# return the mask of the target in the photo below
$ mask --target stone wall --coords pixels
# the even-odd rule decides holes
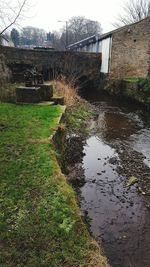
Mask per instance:
[[[5,62],[5,58],[4,55],[1,54],[0,57],[0,84],[2,84],[10,80],[11,78],[11,73]]]
[[[129,99],[138,102],[143,105],[147,107],[150,111],[150,93],[149,91],[145,91],[143,85],[141,86],[138,81],[119,80],[110,80],[112,79],[108,80],[106,86],[105,84],[104,90],[108,92],[111,95],[115,95],[119,97]]]
[[[38,70],[43,72],[45,80],[56,78],[60,74],[77,78],[86,77],[89,79],[94,79],[99,76],[100,69],[101,63],[101,54],[91,53],[66,52],[54,51],[41,51],[21,49],[0,46],[0,55],[4,55],[2,56],[5,57],[5,63],[11,70],[15,81],[18,79],[19,82],[22,78],[22,73],[24,69],[29,68],[33,66],[37,67]]]
[[[150,71],[150,17],[141,21],[125,27],[121,28],[112,34],[112,48],[111,53],[110,72],[109,77],[112,79],[120,79],[132,76],[144,77],[148,75]]]

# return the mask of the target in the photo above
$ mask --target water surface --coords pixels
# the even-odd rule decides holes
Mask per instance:
[[[150,211],[149,207],[150,173],[150,118],[149,114],[137,105],[116,99],[108,96],[96,95],[91,94],[86,98],[95,106],[98,116],[90,123],[90,135],[83,146],[83,155],[80,164],[84,174],[85,184],[80,187],[80,202],[82,213],[88,215],[90,222],[90,231],[98,242],[102,242],[103,247],[112,267],[150,267]],[[129,188],[126,186],[128,178],[133,175],[140,181]]]

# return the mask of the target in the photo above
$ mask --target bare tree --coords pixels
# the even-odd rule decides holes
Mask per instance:
[[[13,0],[0,0],[0,36],[6,32],[10,27],[18,22],[20,18],[23,18],[24,14],[25,10],[26,12],[27,2],[29,0],[19,0],[17,1]]]
[[[150,16],[150,0],[127,0],[129,1],[125,3],[123,7],[122,15],[119,15],[115,24],[114,22],[114,26],[118,27],[129,24],[139,21],[149,16]]]
[[[56,49],[62,51],[60,50],[64,50],[64,44],[61,39],[61,33],[57,31],[53,31],[52,34],[52,38],[51,42],[53,47]]]
[[[43,29],[35,28],[37,27],[28,26],[27,27],[23,27],[20,34],[21,44],[26,45],[30,45],[43,46],[44,44],[45,39],[46,41],[46,33]]]
[[[62,32],[61,40],[64,44],[66,47],[66,41],[67,39],[67,45],[73,43],[74,43],[83,39],[89,37],[93,35],[100,34],[102,31],[101,25],[98,21],[94,21],[86,18],[82,16],[78,16],[76,17],[72,17],[67,23],[67,30],[66,27],[65,27]],[[66,39],[66,34],[67,34],[67,38]]]

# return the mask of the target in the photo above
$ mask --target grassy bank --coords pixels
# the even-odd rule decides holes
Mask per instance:
[[[89,103],[80,97],[78,93],[78,88],[74,87],[70,82],[70,84],[63,79],[60,81],[55,81],[53,82],[54,90],[55,94],[64,97],[64,100],[67,107],[66,114],[65,118],[66,116],[67,131],[75,133],[82,135],[87,133],[88,129],[87,125],[90,119],[94,117],[96,114],[91,107],[90,103]]]
[[[1,234],[2,238],[1,247],[1,267],[20,267],[25,266],[29,267],[40,266],[59,267],[63,266],[67,267],[88,266],[107,266],[106,260],[100,254],[99,248],[96,243],[92,241],[81,219],[73,189],[67,184],[65,176],[61,172],[56,159],[56,154],[48,138],[55,130],[58,125],[58,119],[62,111],[60,106],[43,107],[28,105],[19,105],[4,103],[0,103],[0,110],[1,115],[0,122],[1,184]]]

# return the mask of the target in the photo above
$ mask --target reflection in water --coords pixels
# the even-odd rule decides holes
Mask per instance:
[[[88,215],[91,219],[91,231],[95,237],[99,237],[102,239],[104,248],[112,263],[114,262],[114,266],[128,267],[126,260],[129,259],[137,263],[141,258],[146,248],[144,243],[146,238],[150,233],[149,225],[146,226],[149,221],[147,219],[148,212],[144,205],[141,197],[137,194],[135,185],[130,191],[125,186],[125,181],[123,176],[118,175],[114,167],[114,164],[109,164],[109,158],[118,158],[118,156],[112,148],[104,143],[94,135],[87,140],[87,144],[84,148],[85,155],[83,159],[83,166],[85,173],[86,184],[81,189],[82,198],[81,207],[83,211],[88,211]],[[142,234],[139,239],[139,233]],[[143,265],[135,265],[141,267]],[[150,242],[149,238],[147,242]],[[149,260],[150,258],[150,252],[149,254]]]
[[[127,188],[126,183],[129,173],[137,173],[138,179],[142,178],[144,167],[141,157],[142,173],[139,169],[139,158],[135,159],[135,150],[142,152],[145,157],[145,163],[150,166],[150,119],[146,113],[144,118],[142,111],[136,108],[134,109],[133,105],[130,107],[125,104],[118,103],[109,98],[101,96],[101,100],[95,103],[99,114],[97,119],[91,123],[91,135],[86,141],[83,151],[84,155],[82,161],[82,166],[84,173],[86,183],[81,188],[81,210],[87,213],[91,220],[90,225],[91,231],[96,239],[103,242],[103,246],[112,266],[115,267],[150,267],[150,211],[146,206],[144,200],[145,196],[137,192],[137,184]],[[119,166],[120,168],[124,163],[124,168],[122,172],[117,171]],[[150,171],[147,167],[146,172],[150,177]],[[128,152],[122,157],[125,150]],[[124,171],[126,168],[131,170]],[[122,160],[126,161],[125,164]]]
[[[132,120],[129,119],[125,114],[112,112],[113,113],[107,112],[103,112],[99,114],[97,122],[97,127],[99,131],[100,134],[103,135],[104,138],[109,140],[112,139],[117,139],[117,138],[121,139],[125,139],[129,137],[135,130],[135,125]]]

